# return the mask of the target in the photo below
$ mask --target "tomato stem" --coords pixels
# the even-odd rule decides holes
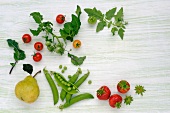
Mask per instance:
[[[15,61],[15,62],[12,66],[11,70],[10,70],[9,74],[11,74],[13,69],[17,63],[19,61]]]

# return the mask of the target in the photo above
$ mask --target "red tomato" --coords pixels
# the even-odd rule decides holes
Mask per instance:
[[[43,48],[43,44],[41,42],[37,42],[34,44],[34,48],[38,51],[41,51]]]
[[[104,86],[100,87],[97,91],[97,96],[99,100],[105,100],[109,99],[111,93],[110,89],[106,86]]]
[[[28,34],[24,34],[22,37],[22,39],[24,43],[28,43],[31,42],[31,36]]]
[[[65,20],[65,16],[61,14],[59,14],[58,16],[57,14],[56,21],[57,23],[62,24]]]
[[[122,101],[122,97],[121,96],[117,94],[114,94],[110,96],[109,101],[109,105],[114,108],[117,107],[115,108],[120,108],[121,106]]]
[[[126,80],[122,80],[117,84],[117,88],[118,92],[123,93],[123,94],[128,92],[130,89],[130,85]]]
[[[41,53],[38,52],[33,55],[33,59],[35,62],[39,62],[42,58],[42,57]]]

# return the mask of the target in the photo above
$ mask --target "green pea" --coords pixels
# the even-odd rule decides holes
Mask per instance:
[[[68,87],[68,91],[72,90],[71,89],[71,87]]]
[[[63,73],[66,71],[64,70],[60,71]]]
[[[62,69],[62,65],[59,65],[59,69]]]
[[[65,82],[63,81],[60,82],[63,84],[65,84]]]
[[[60,109],[63,109],[68,107],[76,103],[85,99],[93,99],[94,98],[93,95],[92,95],[89,93],[83,93],[85,94],[80,94],[74,97],[69,101],[71,102],[67,102],[64,104],[59,106]]]
[[[68,77],[70,80],[72,76],[70,75],[68,75]]]
[[[53,95],[53,97],[54,105],[58,103],[59,97],[58,90],[52,78],[51,79],[51,75],[47,72],[49,71],[44,68],[43,71],[48,82],[51,88]]]
[[[92,84],[92,81],[90,80],[89,79],[88,84]]]
[[[61,81],[63,81],[63,79],[61,78],[58,79]]]
[[[58,76],[57,75],[58,79],[62,78],[59,76]]]
[[[67,68],[68,67],[64,66],[64,70],[67,70]]]
[[[72,85],[68,83],[67,86],[71,86]]]

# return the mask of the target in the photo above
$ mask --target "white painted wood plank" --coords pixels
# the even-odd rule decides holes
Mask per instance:
[[[73,53],[82,56],[86,54],[87,58],[81,67],[85,73],[88,68],[91,72],[90,78],[93,82],[91,86],[86,83],[80,87],[82,92],[90,92],[95,96],[95,91],[102,85],[108,85],[111,89],[113,93],[117,93],[116,89],[116,85],[119,80],[124,79],[128,80],[131,84],[132,89],[138,84],[144,85],[147,90],[143,97],[137,95],[131,90],[129,93],[134,96],[134,102],[129,106],[123,105],[121,109],[113,109],[109,106],[107,101],[98,101],[96,96],[94,100],[89,100],[82,102],[62,111],[64,113],[68,112],[73,113],[88,113],[86,112],[95,113],[110,113],[114,112],[125,113],[129,112],[134,113],[138,112],[145,113],[166,113],[170,112],[169,104],[170,105],[170,60],[169,62],[170,54],[170,8],[170,1],[168,0],[122,0],[93,0],[93,2],[86,0],[81,1],[77,0],[71,1],[67,0],[63,1],[46,0],[42,1],[26,0],[22,1],[18,0],[0,0],[0,20],[1,18],[0,27],[0,72],[0,113],[35,113],[40,112],[47,113],[60,112],[57,106],[53,106],[52,93],[43,73],[37,76],[37,80],[41,91],[39,98],[34,104],[27,104],[23,103],[16,98],[14,92],[15,84],[26,76],[27,74],[22,71],[22,63],[30,63],[34,65],[34,72],[44,68],[46,66],[48,69],[57,70],[59,64],[67,65],[68,70],[64,75],[73,74],[76,70],[78,68],[72,65],[66,55],[60,56],[48,52],[46,48],[42,51],[43,59],[40,63],[36,63],[32,60],[31,56],[34,50],[33,45],[36,41],[45,41],[39,37],[34,37],[33,41],[29,44],[23,44],[21,37],[24,33],[29,33],[29,28],[36,28],[36,25],[33,20],[29,15],[32,11],[39,11],[44,15],[44,19],[53,22],[57,34],[59,34],[58,30],[63,27],[55,23],[55,17],[59,12],[67,15],[68,22],[71,18],[70,16],[75,10],[77,5],[81,6],[82,10],[87,7],[91,8],[95,7],[99,9],[103,12],[105,12],[113,7],[124,7],[125,18],[129,23],[126,30],[123,42],[117,35],[113,37],[108,29],[106,28],[102,31],[98,33],[95,33],[95,27],[89,26],[87,22],[88,15],[83,11],[81,18],[82,25],[79,33],[74,39],[80,39],[83,43],[82,47],[78,50],[73,49]],[[28,57],[23,61],[19,62],[13,71],[12,75],[8,74],[10,67],[9,63],[13,61],[13,50],[9,48],[6,41],[9,38],[15,39],[25,51]],[[68,43],[68,48],[72,48],[71,43]]]

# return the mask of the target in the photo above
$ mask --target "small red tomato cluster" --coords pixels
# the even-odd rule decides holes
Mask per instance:
[[[35,52],[37,53],[33,53],[35,54],[31,56],[33,56],[33,60],[36,62],[37,62],[41,61],[42,57],[41,53],[39,52]],[[23,42],[26,43],[30,43],[32,39],[30,35],[28,34],[24,34],[22,37]],[[40,51],[43,49],[43,44],[40,42],[36,42],[34,45],[35,50]]]
[[[122,97],[121,95],[117,94],[112,94],[111,96],[111,92],[110,89],[106,86],[101,86],[97,91],[97,98],[100,100],[108,100],[109,98],[109,105],[114,108],[120,108],[122,103],[123,98]],[[127,93],[130,89],[130,84],[125,80],[121,80],[117,85],[117,90],[118,92],[123,94]],[[125,98],[129,97],[131,96],[128,96]]]

